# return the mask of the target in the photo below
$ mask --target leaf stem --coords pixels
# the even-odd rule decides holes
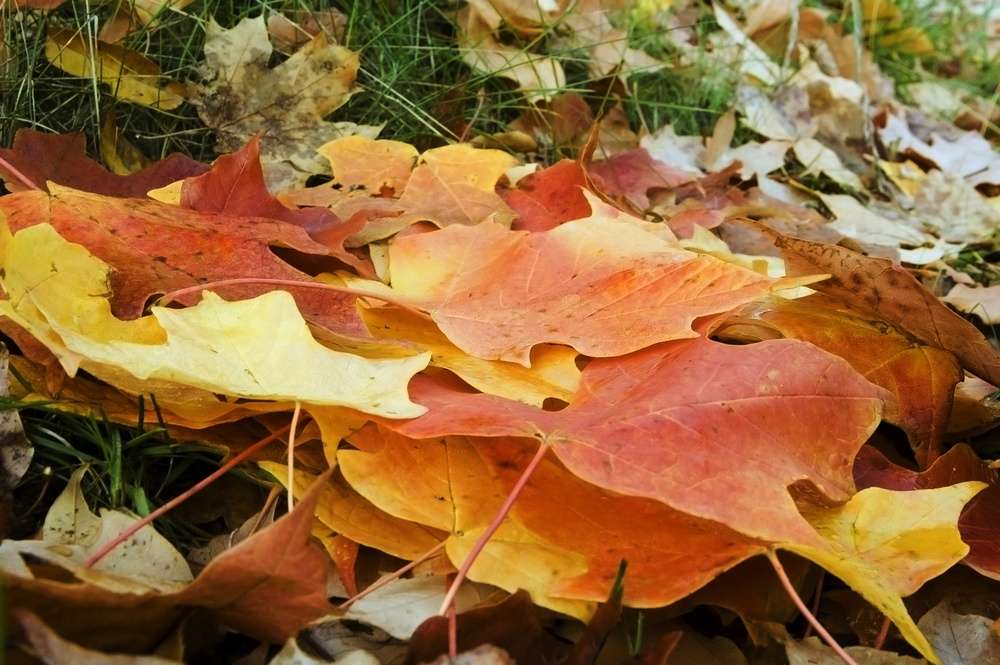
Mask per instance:
[[[882,649],[887,639],[891,625],[891,621],[888,616],[885,616],[879,632],[873,645],[874,649]]]
[[[442,541],[426,552],[414,560],[392,573],[384,575],[359,593],[340,604],[337,609],[344,609],[394,580],[399,578],[420,564],[429,559],[444,549],[447,541]]]
[[[134,523],[96,551],[84,563],[84,567],[92,567],[118,546],[124,542],[141,529],[207,487],[234,467],[251,456],[263,447],[277,439],[290,429],[286,426],[268,435],[237,454],[204,479],[173,499]]]
[[[846,665],[859,665],[856,661],[847,653],[824,627],[806,605],[791,582],[775,551],[769,549],[766,554],[787,594],[802,614],[813,627],[818,634]]]
[[[166,293],[157,300],[158,305],[163,306],[180,297],[205,290],[225,286],[248,284],[261,284],[310,289],[333,291],[361,297],[368,297],[405,306],[416,306],[404,297],[395,297],[391,299],[384,293],[317,282],[267,278],[245,277],[247,278],[232,278],[203,283]]]
[[[5,159],[0,158],[0,167],[8,171],[12,176],[30,189],[41,191],[42,189],[34,183],[18,169]]]
[[[301,403],[296,401],[289,429],[289,437],[287,451],[287,485],[288,489],[287,494],[287,504],[288,512],[292,512],[294,505],[294,471],[295,457],[294,452],[296,429],[301,412]]]
[[[526,467],[489,525],[479,537],[465,558],[456,575],[443,601],[438,615],[445,616],[453,604],[459,588],[477,558],[488,542],[499,528],[508,514],[536,468],[542,460],[549,447],[547,442],[542,442],[531,460]]]

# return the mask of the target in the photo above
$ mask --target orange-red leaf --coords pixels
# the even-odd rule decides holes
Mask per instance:
[[[385,425],[412,437],[426,437],[450,434],[539,437],[549,442],[565,465],[580,478],[614,491],[657,499],[682,512],[720,522],[750,536],[775,541],[814,543],[818,536],[799,513],[787,487],[804,481],[834,501],[846,500],[855,492],[851,472],[854,456],[879,422],[884,391],[867,381],[844,361],[805,342],[779,339],[746,346],[728,346],[698,338],[659,345],[622,358],[593,360],[584,371],[580,389],[568,407],[555,413],[491,396],[471,394],[428,377],[418,377],[410,384],[412,398],[430,409],[428,414],[414,420]]]
[[[554,228],[563,222],[586,217],[590,214],[590,206],[583,192],[587,185],[586,173],[577,161],[564,159],[549,167],[527,176],[519,181],[515,189],[500,190],[504,200],[519,215],[512,225],[515,230],[544,231]]]
[[[859,315],[830,298],[813,296],[797,300],[772,299],[750,308],[730,323],[734,335],[745,338],[755,336],[754,331],[739,332],[748,324],[773,328],[786,337],[807,341],[845,359],[866,378],[891,392],[896,397],[885,413],[886,420],[897,424],[907,432],[920,464],[924,467],[940,455],[942,438],[948,423],[956,385],[964,376],[952,353],[913,342],[887,323]]]
[[[443,333],[463,351],[482,358],[508,360],[528,366],[531,347],[545,342],[566,344],[587,355],[604,357],[625,354],[658,342],[696,336],[691,325],[699,317],[726,312],[767,292],[775,282],[757,273],[706,255],[699,255],[677,247],[673,240],[654,233],[656,228],[592,199],[597,214],[539,233],[508,230],[498,225],[455,226],[435,232],[398,237],[389,250],[394,291],[428,311]]]
[[[0,198],[0,208],[13,232],[46,221],[65,239],[79,244],[114,268],[111,280],[113,313],[123,319],[140,317],[149,297],[219,279],[246,277],[269,278],[306,282],[312,279],[277,256],[271,248],[285,248],[321,257],[329,255],[328,249],[310,239],[302,228],[277,220],[201,213],[147,199],[112,198],[53,186],[53,192],[23,192]],[[354,308],[355,297],[330,291],[289,288],[304,316],[311,322],[341,333],[368,336]],[[248,298],[275,289],[268,285],[248,284],[213,288],[226,299]],[[197,302],[201,295],[192,293],[181,302]]]

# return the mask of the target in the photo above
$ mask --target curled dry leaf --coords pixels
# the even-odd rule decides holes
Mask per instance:
[[[459,47],[464,62],[472,68],[486,74],[501,76],[515,82],[531,101],[552,97],[563,90],[566,84],[565,74],[559,61],[521,48],[504,45],[496,39],[490,26],[472,6],[460,10],[457,17]]]
[[[885,259],[868,257],[843,247],[783,236],[759,225],[783,253],[790,275],[826,273],[832,277],[812,287],[860,311],[872,313],[926,344],[952,352],[965,369],[995,385],[1000,384],[1000,356],[976,327],[952,311],[902,267]]]
[[[116,98],[161,110],[174,110],[185,101],[186,91],[181,84],[163,79],[159,67],[149,59],[137,52],[117,45],[98,42],[88,43],[83,33],[50,27],[48,31],[45,48],[45,56],[50,63],[69,74],[80,77],[92,78],[111,87],[111,94]]]
[[[356,76],[359,65],[358,54],[340,46],[332,45],[324,33],[320,33],[285,61],[272,69],[268,65],[272,50],[263,15],[246,19],[227,31],[212,21],[206,30],[204,83],[197,87],[195,99],[202,121],[216,132],[219,152],[235,152],[255,135],[262,135],[262,157],[267,183],[275,191],[303,185],[308,175],[328,172],[327,163],[315,152],[319,147],[337,137],[353,134],[377,135],[379,128],[324,121],[325,117],[344,104],[356,90]]]
[[[985,324],[990,325],[1000,323],[1000,286],[980,287],[970,287],[963,284],[956,284],[942,300],[963,312],[976,315]]]

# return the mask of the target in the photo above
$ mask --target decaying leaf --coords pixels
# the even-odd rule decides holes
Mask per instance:
[[[355,80],[359,65],[358,54],[331,43],[325,33],[320,33],[283,63],[272,69],[268,65],[272,51],[264,18],[262,14],[255,18],[245,18],[232,29],[225,30],[213,21],[208,25],[206,33],[204,83],[198,87],[195,100],[202,120],[216,132],[219,152],[234,152],[255,135],[262,135],[262,159],[268,185],[274,192],[302,185],[310,174],[328,172],[328,163],[315,151],[336,137],[360,133],[374,138],[380,128],[345,122],[328,122],[323,119],[344,104],[356,88]]]
[[[1000,357],[981,332],[942,303],[901,266],[885,259],[868,257],[843,247],[823,244],[781,235],[768,230],[768,234],[782,251],[790,274],[828,273],[833,277],[812,287],[860,310],[871,312],[926,344],[952,352],[966,369],[995,385],[1000,384]]]
[[[934,647],[943,665],[990,665],[1000,662],[1000,638],[994,621],[986,617],[958,612],[947,598],[920,618],[919,626]]]
[[[112,95],[123,100],[166,111],[177,108],[185,101],[186,91],[182,85],[162,79],[158,65],[137,52],[114,44],[95,42],[89,43],[82,33],[50,27],[48,31],[45,54],[49,62],[71,75],[95,79],[110,86]]]

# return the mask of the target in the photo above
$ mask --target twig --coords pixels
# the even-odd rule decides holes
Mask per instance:
[[[391,574],[384,575],[359,593],[340,604],[337,609],[344,609],[394,580],[399,578],[420,564],[434,556],[445,547],[447,541],[442,541],[416,559],[407,564]]]
[[[535,454],[524,470],[490,524],[477,540],[461,565],[454,580],[449,588],[439,611],[439,615],[445,616],[453,604],[459,588],[466,577],[473,564],[488,542],[499,528],[548,449],[548,443],[542,442]]]
[[[270,434],[234,456],[213,473],[184,492],[136,522],[92,554],[85,562],[84,567],[92,567],[118,546],[127,540],[138,531],[207,487],[234,467],[251,456],[263,447],[277,439],[290,429],[285,427]]]
[[[786,592],[801,613],[813,627],[818,634],[846,665],[858,665],[856,661],[845,651],[822,625],[806,605],[789,579],[785,570],[774,550],[768,550],[767,556]]]

